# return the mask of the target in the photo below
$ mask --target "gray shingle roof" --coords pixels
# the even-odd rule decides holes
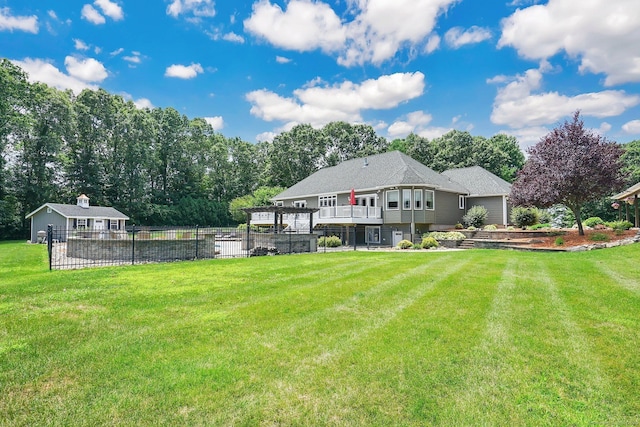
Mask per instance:
[[[42,206],[27,216],[29,218],[45,207],[49,207],[67,218],[92,218],[115,219],[129,219],[129,217],[112,207],[108,207],[90,206],[89,208],[85,208],[75,205],[52,203],[47,203]]]
[[[317,195],[348,192],[353,188],[357,190],[366,190],[403,185],[410,185],[431,186],[437,189],[465,194],[468,192],[463,186],[436,172],[401,152],[394,151],[371,156],[345,161],[336,166],[324,168],[301,181],[274,197],[274,200]]]
[[[479,166],[474,166],[465,168],[451,169],[444,172],[441,174],[446,176],[452,180],[457,182],[464,187],[468,189],[470,196],[484,196],[507,195],[511,192],[511,184],[494,174]]]

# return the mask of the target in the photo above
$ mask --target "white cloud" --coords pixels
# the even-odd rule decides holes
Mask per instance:
[[[6,8],[0,8],[0,31],[8,31],[12,32],[15,30],[33,33],[34,34],[38,33],[38,19],[36,15],[28,16],[11,16],[9,8],[5,7]]]
[[[51,10],[50,9],[47,13],[49,17],[56,21],[59,21],[59,19],[55,11]]]
[[[627,94],[623,91],[617,91],[611,90],[581,94],[573,96],[562,95],[557,92],[532,93],[540,88],[544,72],[551,66],[544,62],[540,68],[527,70],[524,75],[516,75],[506,86],[499,88],[494,103],[491,119],[492,123],[518,128],[550,124],[570,115],[576,110],[580,110],[583,115],[600,118],[618,116],[631,107],[640,104],[640,96]],[[502,82],[506,83],[509,79],[503,75],[488,81]]]
[[[479,43],[492,37],[491,32],[487,29],[475,26],[473,26],[466,30],[461,27],[454,27],[447,31],[445,35],[445,41],[451,48],[457,49],[465,45]]]
[[[187,66],[175,64],[170,66],[166,69],[165,76],[168,77],[172,77],[184,79],[190,79],[195,77],[199,74],[203,73],[204,71],[202,67],[199,63],[192,63],[191,65]]]
[[[278,5],[272,4],[267,0],[261,0],[253,5],[253,14],[243,22],[245,30],[257,36],[265,39],[275,46],[298,51],[309,51],[317,49],[321,49],[326,52],[333,52],[342,47],[345,41],[346,31],[341,24],[340,19],[328,5],[320,2],[316,3],[305,0],[293,0],[288,3],[285,12]]]
[[[107,78],[108,74],[103,64],[93,58],[81,59],[71,56],[67,56],[65,59],[65,66],[70,75],[86,82],[100,82]]]
[[[279,133],[275,132],[265,132],[258,134],[256,137],[256,141],[259,142],[272,142]]]
[[[358,84],[348,81],[339,84],[329,85],[315,80],[293,92],[294,97],[286,98],[265,89],[251,92],[246,95],[246,99],[252,104],[251,114],[267,121],[280,121],[292,123],[309,123],[314,126],[319,127],[333,121],[362,122],[361,111],[369,109],[392,109],[401,103],[422,95],[425,86],[424,75],[419,72],[414,73],[400,73],[382,76],[377,79],[368,80]]]
[[[437,34],[434,34],[429,37],[425,46],[425,50],[423,51],[428,54],[429,54],[433,52],[438,49],[440,45],[441,39]]]
[[[107,16],[116,21],[121,20],[125,17],[122,8],[116,3],[112,2],[109,0],[95,0],[93,3],[101,9],[103,14]]]
[[[114,51],[110,52],[110,55],[113,56],[117,56],[124,52],[124,48],[119,48]]]
[[[417,128],[424,129],[432,120],[432,116],[422,111],[416,111],[406,115],[405,120],[399,120],[390,125],[387,130],[389,137],[393,138],[400,137],[405,137],[411,133],[416,131]]]
[[[128,62],[133,65],[140,64],[142,60],[140,52],[132,52],[132,55],[127,56],[123,56],[123,58],[122,59]]]
[[[222,38],[227,41],[238,43],[244,43],[245,41],[244,37],[241,36],[233,32],[229,32],[231,33],[226,33]]]
[[[440,137],[453,130],[453,128],[439,127],[426,127],[423,129],[419,130],[416,132],[418,136],[431,140]]]
[[[391,2],[387,0],[347,0],[349,16],[353,16],[351,22],[339,17],[329,5],[321,1],[301,0],[292,0],[287,3],[285,10],[268,0],[261,0],[254,4],[252,16],[244,21],[246,31],[266,40],[277,47],[299,51],[310,51],[318,49],[336,55],[339,64],[346,66],[362,65],[366,63],[379,64],[394,57],[400,49],[424,46],[425,53],[431,53],[439,46],[440,40],[439,36],[432,34],[437,18],[459,0],[398,0]]]
[[[224,121],[222,116],[217,116],[213,117],[204,117],[204,120],[210,125],[211,125],[214,130],[218,131],[224,128]]]
[[[206,17],[213,17],[216,13],[213,0],[173,0],[167,8],[167,14],[175,18],[179,17],[181,15],[192,15],[197,18]]]
[[[106,20],[103,15],[100,14],[93,6],[89,4],[85,4],[81,11],[82,18],[83,18],[92,23],[97,25],[104,24]]]
[[[599,134],[603,136],[612,129],[612,125],[606,122],[602,122],[600,126],[596,131]]]
[[[539,126],[537,127],[527,127],[519,129],[512,129],[502,130],[498,132],[513,136],[518,140],[519,145],[522,150],[526,152],[526,149],[536,144],[546,135],[551,131],[548,128]]]
[[[154,107],[150,100],[146,98],[141,98],[133,101],[135,105],[138,109],[153,109]]]
[[[291,59],[281,56],[276,56],[276,62],[281,63],[279,64],[284,64],[292,62],[291,61]]]
[[[84,89],[89,89],[96,90],[98,87],[92,84],[87,81],[72,75],[65,74],[52,64],[44,60],[40,59],[25,58],[24,60],[12,60],[12,62],[24,70],[28,74],[30,82],[41,82],[61,90],[71,89],[76,94],[80,92]]]
[[[347,25],[347,35],[348,39],[346,48],[341,54],[338,60],[340,64],[347,66],[360,65],[368,62],[379,64],[393,57],[402,47],[420,44],[430,35],[435,27],[437,18],[458,0],[396,0],[392,2],[387,0],[353,0],[352,4],[358,13],[354,20]]]
[[[90,47],[90,46],[86,44],[86,43],[79,39],[73,39],[74,43],[74,46],[76,50],[80,50],[85,51],[89,49]]]
[[[623,131],[628,134],[640,134],[640,120],[633,120],[626,123],[622,126]]]
[[[522,56],[529,59],[542,59],[549,58],[563,51],[571,57],[580,61],[581,72],[606,73],[605,85],[610,86],[623,83],[640,81],[640,51],[637,44],[640,39],[640,3],[636,0],[591,0],[587,2],[580,0],[549,0],[547,4],[531,6],[517,11],[502,22],[502,35],[498,43],[499,47],[512,46]]]

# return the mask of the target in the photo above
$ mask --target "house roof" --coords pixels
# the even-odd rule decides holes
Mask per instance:
[[[451,169],[441,173],[469,190],[469,196],[474,197],[508,195],[511,190],[511,184],[503,179],[479,166],[474,166],[463,168]]]
[[[362,158],[349,160],[332,167],[323,168],[274,197],[274,200],[306,196],[349,192],[352,188],[358,190],[371,190],[394,186],[409,185],[430,186],[436,189],[464,194],[469,193],[463,186],[436,172],[405,154],[398,151],[393,151]]]
[[[613,196],[612,198],[618,200],[623,200],[629,197],[636,196],[640,195],[640,183],[637,183],[620,193]]]
[[[75,205],[52,203],[45,203],[44,205],[27,215],[26,218],[29,218],[47,206],[66,218],[92,218],[115,219],[124,219],[128,221],[129,217],[112,207],[103,207],[93,206],[85,208]]]

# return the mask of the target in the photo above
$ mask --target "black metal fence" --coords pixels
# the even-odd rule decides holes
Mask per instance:
[[[353,226],[317,226],[313,234],[277,231],[269,228],[245,230],[234,228],[208,227],[152,227],[132,226],[122,230],[86,229],[69,229],[49,226],[45,240],[48,246],[49,264],[50,269],[70,269],[88,267],[221,258],[237,258],[266,255],[351,250],[393,246],[398,238],[409,238],[403,232],[390,227],[378,226]]]
[[[70,269],[97,266],[103,266],[220,258],[234,258],[266,255],[316,251],[316,235],[291,233],[274,234],[268,230],[259,231],[253,230],[249,232],[235,228],[207,227],[148,227],[134,226],[121,230],[85,229],[71,229],[49,226],[45,240],[48,247],[49,265],[50,269]]]

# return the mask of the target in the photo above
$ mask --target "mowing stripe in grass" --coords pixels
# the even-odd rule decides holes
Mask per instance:
[[[435,264],[420,265],[397,275],[391,277],[370,288],[361,295],[355,295],[343,302],[326,308],[317,314],[311,322],[297,322],[289,328],[288,335],[300,334],[303,328],[310,331],[329,326],[328,329],[342,330],[345,326],[342,320],[350,317],[353,324],[346,330],[335,337],[322,335],[320,340],[312,333],[303,333],[308,340],[313,341],[307,352],[307,357],[293,359],[294,364],[274,377],[266,388],[261,391],[259,395],[245,396],[247,405],[252,406],[261,402],[260,418],[276,424],[279,411],[288,412],[287,418],[302,420],[300,401],[307,401],[311,404],[315,396],[301,387],[317,382],[317,370],[325,370],[335,365],[336,360],[362,346],[372,334],[387,325],[402,312],[414,304],[439,285],[472,263],[472,259],[463,260],[451,266],[446,258]],[[282,339],[276,333],[270,334],[269,339],[276,340]],[[423,274],[430,269],[434,269],[434,274],[428,277]],[[335,323],[336,328],[329,327]],[[448,268],[433,268],[448,266]],[[386,291],[391,293],[385,296]],[[315,389],[319,384],[314,384]]]
[[[621,269],[615,270],[601,261],[594,264],[602,273],[610,278],[615,284],[636,294],[640,294],[640,282],[636,280],[640,272],[636,264],[632,265],[629,261],[627,269]]]

